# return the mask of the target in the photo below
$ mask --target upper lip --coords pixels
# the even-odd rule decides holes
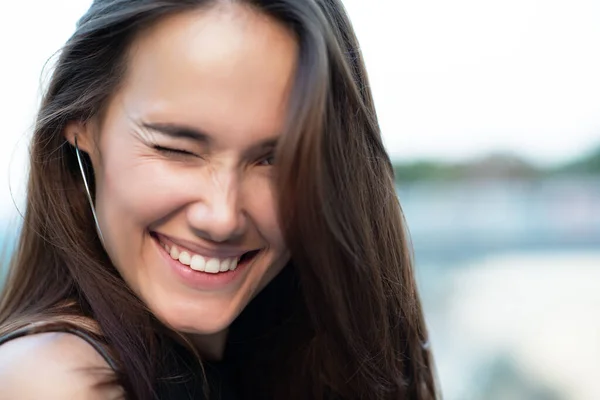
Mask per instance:
[[[169,236],[156,232],[154,232],[160,242],[170,245],[173,244],[181,248],[186,249],[192,252],[206,257],[219,258],[227,258],[240,257],[246,253],[254,250],[252,249],[243,249],[224,246],[221,246],[213,248],[207,247],[200,244],[183,239]]]

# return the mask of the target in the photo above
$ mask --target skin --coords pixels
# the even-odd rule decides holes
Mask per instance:
[[[71,142],[77,135],[80,149],[90,154],[96,178],[96,206],[107,252],[124,279],[159,319],[174,330],[189,335],[205,355],[217,357],[222,353],[226,330],[253,297],[279,273],[289,258],[278,223],[274,189],[273,146],[284,128],[289,93],[295,70],[297,48],[293,35],[276,21],[245,6],[231,4],[170,17],[140,36],[131,50],[127,75],[121,89],[110,102],[102,121],[86,124],[72,123],[65,132]],[[198,254],[213,254],[223,251],[259,251],[234,283],[215,290],[201,290],[181,282],[158,253],[157,243],[149,233],[156,233],[188,242],[203,249]],[[157,125],[175,125],[203,133],[205,139],[173,138],[153,128]],[[179,151],[165,153],[154,146]]]
[[[56,400],[72,399],[95,400],[122,399],[124,394],[121,388],[113,386],[109,387],[98,386],[106,380],[111,370],[103,358],[85,341],[73,335],[65,333],[41,333],[10,341],[2,346],[0,353],[0,400],[33,400],[37,399]]]
[[[292,34],[272,19],[244,5],[226,4],[214,8],[170,17],[140,35],[134,43],[129,55],[127,76],[109,103],[102,120],[68,123],[64,133],[67,140],[90,155],[96,179],[95,203],[106,250],[124,280],[166,326],[189,337],[207,358],[219,358],[222,353],[228,327],[244,308],[282,269],[289,259],[278,222],[274,190],[273,148],[264,144],[276,140],[283,131],[291,82],[295,72],[297,45]],[[89,370],[108,367],[90,345],[70,334],[38,334],[8,342],[0,350],[0,399],[58,398],[107,399],[119,394],[94,387],[100,378]],[[151,232],[187,241],[211,253],[258,250],[257,254],[232,283],[216,289],[205,290],[185,284],[170,268]],[[141,128],[142,124],[168,124],[182,126],[203,132],[206,140],[174,138],[150,129]],[[155,145],[180,151],[166,153],[156,149]]]

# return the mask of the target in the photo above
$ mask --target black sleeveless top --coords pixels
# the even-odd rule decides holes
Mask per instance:
[[[274,280],[253,299],[231,325],[223,362],[202,361],[202,367],[190,352],[175,340],[164,337],[166,353],[161,355],[159,363],[162,370],[158,375],[174,377],[159,380],[155,385],[159,400],[239,400],[246,398],[253,400],[271,398],[267,393],[271,390],[260,385],[271,386],[274,382],[269,378],[264,377],[265,370],[272,369],[274,361],[276,366],[279,361],[271,358],[280,354],[275,350],[277,338],[288,335],[280,332],[281,327],[286,332],[301,332],[307,328],[304,317],[298,320],[294,317],[301,293],[295,272],[292,268],[285,268]],[[10,340],[27,335],[45,332],[63,332],[75,335],[89,343],[106,361],[113,370],[117,369],[106,344],[81,328],[49,325],[46,330],[43,325],[23,328],[0,338],[0,345]],[[247,360],[252,360],[252,371],[248,371],[245,366]],[[203,394],[208,383],[209,399]],[[246,388],[252,392],[241,393],[241,385]],[[255,386],[257,374],[260,378],[259,386]]]
[[[166,377],[157,382],[156,388],[159,400],[186,400],[191,399],[206,400],[239,400],[233,372],[233,367],[229,361],[203,361],[201,366],[185,347],[171,339],[166,347],[170,353],[163,358],[162,375]],[[205,394],[205,387],[208,383],[208,399]]]

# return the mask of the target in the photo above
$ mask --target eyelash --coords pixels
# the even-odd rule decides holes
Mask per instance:
[[[153,145],[154,149],[164,154],[169,155],[182,157],[186,157],[190,156],[194,157],[198,157],[197,155],[188,151],[180,149],[169,148],[157,145]],[[270,153],[258,159],[258,164],[262,166],[272,166],[274,165],[274,153]],[[263,162],[270,159],[273,161],[267,164],[263,164]]]
[[[185,150],[169,148],[157,145],[153,145],[154,149],[160,152],[168,155],[181,156],[196,156],[196,155],[190,152]]]
[[[273,166],[275,162],[273,153],[270,153],[260,158],[258,162],[260,166]],[[271,163],[267,164],[263,164],[264,161],[269,159],[272,159]]]

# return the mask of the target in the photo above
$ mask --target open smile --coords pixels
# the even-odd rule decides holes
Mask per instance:
[[[201,254],[198,248],[192,249],[179,243],[175,244],[169,237],[155,232],[150,232],[150,235],[169,264],[173,267],[174,271],[188,283],[195,287],[210,289],[229,284],[248,266],[256,259],[261,250],[241,251],[214,251],[202,250]]]

